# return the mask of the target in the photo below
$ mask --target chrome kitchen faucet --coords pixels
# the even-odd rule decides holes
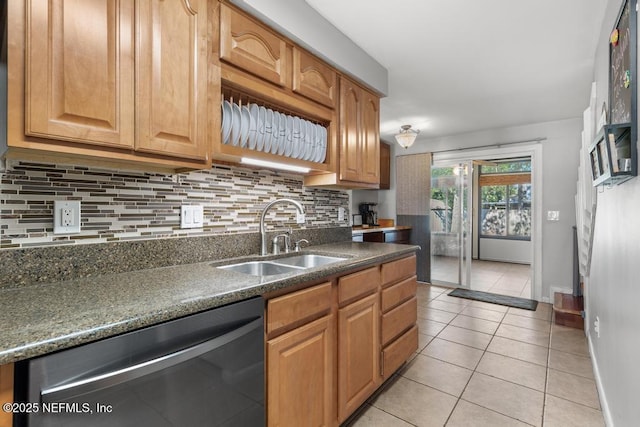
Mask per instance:
[[[268,211],[271,207],[277,204],[291,204],[295,206],[298,212],[302,218],[298,223],[304,223],[304,216],[305,212],[302,204],[292,199],[282,198],[284,199],[278,199],[266,205],[262,212],[260,220],[261,246],[261,255],[267,255],[268,252],[267,247],[267,242],[265,224],[265,218]]]

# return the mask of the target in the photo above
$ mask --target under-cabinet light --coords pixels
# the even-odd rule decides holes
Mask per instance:
[[[265,167],[303,173],[308,173],[310,169],[306,167],[303,167],[282,163],[267,161],[257,159],[242,157],[240,163],[244,164]]]

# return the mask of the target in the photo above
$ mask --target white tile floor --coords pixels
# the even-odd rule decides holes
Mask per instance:
[[[350,425],[358,427],[429,426],[543,426],[547,427],[604,426],[603,420],[585,338],[583,331],[552,324],[552,307],[548,304],[540,304],[535,312],[447,296],[450,289],[420,283],[418,290],[420,340],[418,352],[379,393],[368,402],[361,413]]]
[[[472,260],[471,289],[481,291],[489,292],[506,295],[527,298],[531,298],[531,265],[478,260]],[[431,278],[434,283],[446,282],[453,283],[457,283],[458,279],[458,265],[457,258],[440,256],[432,257],[431,272]]]

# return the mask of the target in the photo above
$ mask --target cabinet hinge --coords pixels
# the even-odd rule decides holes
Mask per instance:
[[[379,362],[380,370],[380,376],[384,376],[384,358],[382,350],[380,353],[380,364]]]

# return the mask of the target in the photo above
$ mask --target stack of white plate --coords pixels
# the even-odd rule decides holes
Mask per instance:
[[[320,163],[325,161],[327,148],[327,131],[325,127],[297,117],[283,114],[255,104],[240,105],[224,100],[222,106],[222,142],[226,144],[303,160]]]

